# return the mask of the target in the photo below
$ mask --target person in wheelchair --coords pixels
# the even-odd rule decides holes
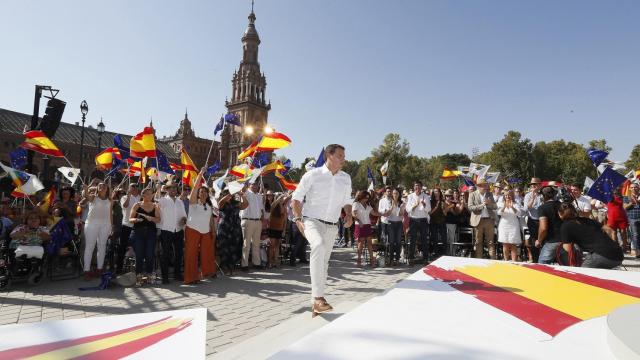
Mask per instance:
[[[41,225],[40,216],[38,212],[34,211],[27,214],[24,224],[19,225],[11,232],[10,236],[11,240],[9,244],[8,260],[12,264],[10,269],[11,273],[18,275],[30,275],[36,272],[40,274],[44,250],[43,243],[51,239],[47,228]],[[35,262],[35,266],[26,267],[28,270],[26,274],[18,274],[18,269],[23,269],[21,264],[29,259],[34,259],[31,263]]]

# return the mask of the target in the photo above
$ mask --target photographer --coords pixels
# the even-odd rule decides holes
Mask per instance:
[[[563,265],[575,265],[579,264],[579,260],[580,252],[575,253],[574,244],[578,246],[582,252],[587,252],[582,263],[581,267],[611,269],[620,265],[624,258],[622,249],[615,240],[610,237],[614,234],[611,228],[607,226],[602,226],[597,222],[591,219],[583,217],[579,217],[577,211],[571,203],[563,203],[559,205],[558,216],[563,222],[560,231],[560,236],[562,244],[562,250],[560,251],[559,262]],[[568,254],[568,260],[561,259]]]
[[[541,191],[544,202],[538,209],[539,215],[539,220],[538,237],[535,243],[536,248],[541,248],[539,256],[538,263],[545,264],[550,264],[555,261],[557,248],[560,244],[560,240],[559,235],[562,222],[558,215],[558,210],[561,203],[555,199],[557,191],[553,186],[544,186]]]

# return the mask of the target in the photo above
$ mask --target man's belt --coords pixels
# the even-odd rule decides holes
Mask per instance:
[[[325,221],[320,219],[308,217],[304,217],[307,219],[314,220],[324,224],[333,226],[337,226],[339,224],[336,222],[332,223],[332,222]]]
[[[242,218],[242,220],[247,220],[258,221],[261,219],[257,218]]]

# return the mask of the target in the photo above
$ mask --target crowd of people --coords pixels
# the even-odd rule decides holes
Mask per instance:
[[[3,203],[1,208],[0,237],[7,240],[9,250],[37,248],[50,239],[48,232],[54,218],[61,218],[72,233],[80,240],[84,279],[91,280],[108,270],[118,275],[127,271],[124,260],[129,257],[135,258],[136,284],[140,286],[156,277],[157,269],[163,285],[171,280],[194,284],[206,277],[216,277],[218,269],[228,276],[239,271],[280,267],[283,259],[290,265],[307,264],[307,238],[295,223],[291,192],[267,192],[256,182],[233,194],[226,188],[217,194],[203,184],[203,170],[199,174],[192,189],[172,182],[144,186],[131,182],[126,189],[121,186],[111,189],[108,183],[95,178],[78,192],[68,186],[61,188],[53,205],[45,213],[36,206],[29,211]],[[611,202],[605,203],[587,197],[579,186],[542,186],[540,179],[533,178],[525,189],[478,181],[475,185],[457,189],[426,188],[418,180],[411,191],[387,186],[378,190],[363,190],[352,193],[350,215],[342,210],[336,244],[355,247],[357,267],[366,262],[373,267],[379,264],[379,254],[384,254],[385,265],[397,266],[401,263],[428,262],[441,255],[471,255],[481,258],[612,268],[621,265],[624,251],[639,257],[638,244],[640,216],[639,185],[632,183],[629,196],[622,197],[618,189]],[[461,239],[465,228],[470,235],[467,244]],[[345,226],[346,217],[353,218],[353,225]]]

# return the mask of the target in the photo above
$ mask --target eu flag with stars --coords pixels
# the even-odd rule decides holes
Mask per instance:
[[[175,174],[175,172],[171,167],[169,162],[168,159],[164,153],[159,150],[156,150],[156,156],[157,170],[160,171],[170,174]]]
[[[593,198],[601,201],[605,203],[609,203],[613,198],[613,192],[622,184],[626,181],[626,178],[611,168],[607,167],[599,177],[595,181],[587,193],[587,195]]]
[[[238,126],[242,126],[239,118],[236,114],[232,113],[226,113],[228,114],[224,115],[224,119],[225,123],[234,125]]]
[[[123,160],[129,159],[130,155],[130,150],[124,143],[122,139],[120,134],[118,134],[114,136],[113,140],[114,144],[119,150]]]
[[[253,159],[252,164],[255,168],[260,168],[270,163],[271,161],[271,153],[269,152],[259,152],[255,154]]]
[[[593,148],[588,150],[588,155],[592,162],[593,162],[594,166],[598,167],[606,158],[608,156],[608,152],[607,152],[603,150],[595,149],[594,150]]]
[[[221,118],[219,122],[216,126],[214,130],[214,137],[216,136],[218,132],[222,131],[224,127],[224,118]]]
[[[283,166],[286,168],[283,170],[279,172],[283,175],[286,175],[292,167],[292,163],[290,159],[287,159],[283,164]]]
[[[23,148],[20,147],[10,153],[10,161],[11,165],[14,169],[21,170],[25,168],[27,164],[27,151]]]
[[[215,174],[220,168],[221,165],[219,160],[217,160],[214,164],[208,167],[205,175],[207,176],[211,176]]]
[[[47,250],[50,255],[54,255],[58,253],[59,249],[72,239],[71,232],[68,225],[66,221],[62,218],[51,228],[50,232],[51,240],[47,246]]]
[[[375,184],[375,180],[373,176],[373,174],[370,168],[371,167],[367,167],[367,178],[369,182]]]

